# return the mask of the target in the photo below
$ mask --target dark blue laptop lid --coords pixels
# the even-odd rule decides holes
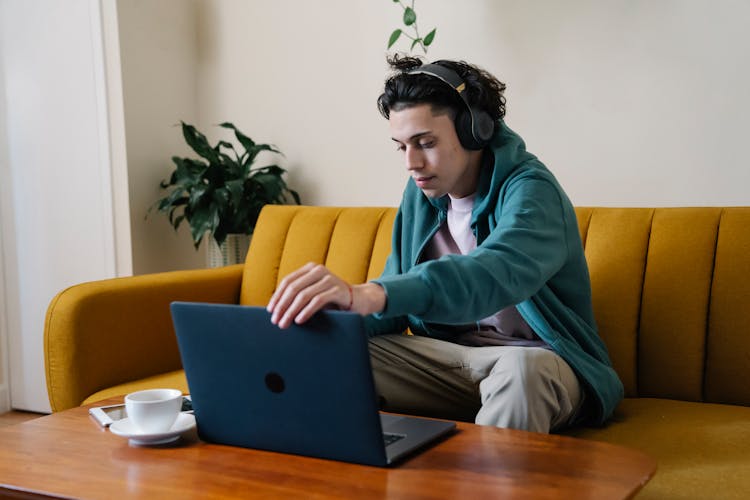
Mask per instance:
[[[181,356],[194,406],[199,435],[203,441],[376,465],[386,465],[386,459],[366,337],[360,315],[337,311],[323,311],[304,325],[281,330],[270,322],[270,315],[264,308],[233,305],[174,302],[171,309]]]

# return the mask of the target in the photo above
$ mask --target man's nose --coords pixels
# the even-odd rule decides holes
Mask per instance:
[[[405,153],[405,161],[407,170],[414,170],[419,169],[423,167],[423,158],[420,151],[415,148],[407,146]]]

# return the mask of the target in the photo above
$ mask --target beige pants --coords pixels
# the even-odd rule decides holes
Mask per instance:
[[[399,335],[384,335],[370,339],[370,353],[376,386],[384,410],[456,420],[473,421],[478,424],[548,433],[570,424],[576,417],[582,402],[582,392],[576,376],[566,362],[551,350],[537,347],[494,346],[486,347],[469,347],[427,337]]]

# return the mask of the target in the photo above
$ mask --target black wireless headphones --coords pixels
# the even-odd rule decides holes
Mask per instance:
[[[437,78],[448,85],[457,92],[467,109],[458,111],[454,124],[459,139],[463,147],[470,150],[481,150],[489,143],[494,131],[494,121],[488,113],[470,105],[464,93],[466,85],[462,78],[454,71],[437,63],[430,63],[408,71],[409,74],[425,74]]]

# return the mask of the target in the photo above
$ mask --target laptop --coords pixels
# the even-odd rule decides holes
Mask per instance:
[[[181,357],[191,395],[199,436],[208,442],[379,466],[391,465],[423,447],[454,431],[454,422],[380,413],[370,362],[367,339],[361,315],[339,311],[321,311],[306,323],[281,330],[270,322],[270,315],[264,308],[235,305],[173,302],[171,310]]]

